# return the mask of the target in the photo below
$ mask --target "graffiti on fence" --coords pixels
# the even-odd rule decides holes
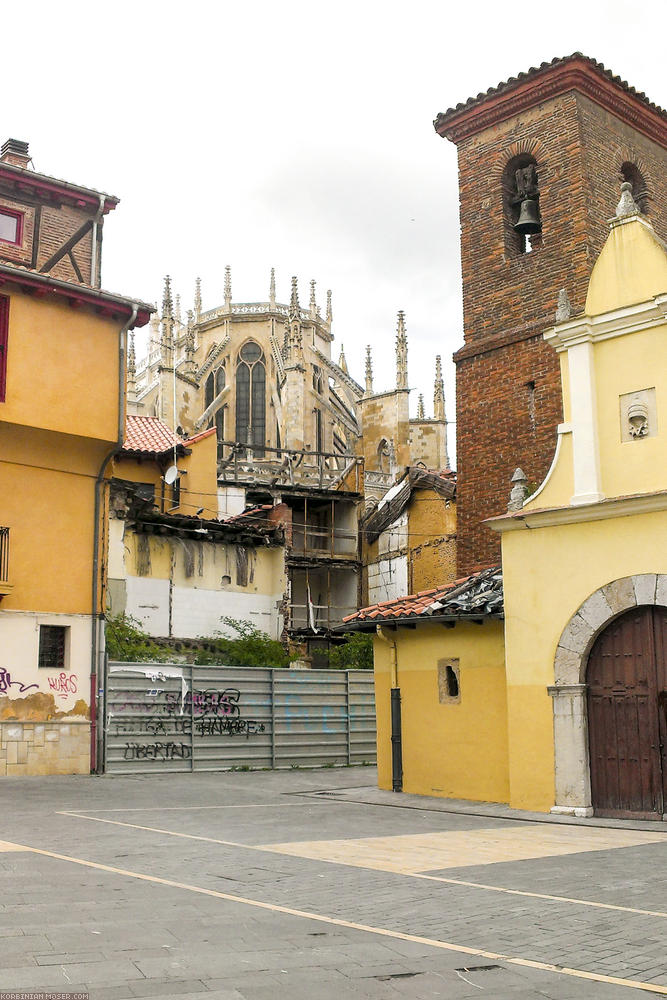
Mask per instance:
[[[157,742],[150,744],[140,744],[136,742],[129,742],[125,743],[124,760],[148,760],[165,761],[181,759],[189,759],[191,755],[191,748],[185,743],[179,743],[171,742]]]
[[[248,740],[252,734],[264,733],[266,727],[263,722],[241,716],[241,691],[235,688],[196,690],[183,692],[153,688],[137,693],[137,700],[131,697],[131,693],[126,692],[124,701],[109,704],[109,728],[115,735],[190,736],[194,733],[200,736],[226,735],[231,736],[245,735]],[[163,757],[150,758],[147,754],[137,755],[135,748],[141,745],[127,743],[125,759],[168,759]],[[177,744],[167,743],[154,746],[176,746]],[[128,757],[130,751],[136,755]]]

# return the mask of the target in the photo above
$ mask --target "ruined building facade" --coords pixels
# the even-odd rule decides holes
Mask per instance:
[[[457,354],[458,569],[461,574],[499,562],[500,540],[481,522],[506,508],[509,480],[519,465],[535,487],[544,479],[553,458],[557,427],[562,420],[560,377],[557,353],[541,336],[559,310],[561,319],[582,311],[592,267],[608,233],[609,206],[617,200],[619,182],[630,181],[636,202],[663,239],[667,236],[667,181],[664,168],[667,143],[666,113],[593,60],[576,53],[522,74],[436,117],[435,131],[457,145],[459,162],[461,241],[465,343]]]
[[[350,375],[342,347],[333,361],[332,300],[328,291],[324,315],[317,303],[315,283],[311,281],[308,307],[300,305],[297,278],[292,279],[288,304],[277,301],[275,275],[271,272],[268,301],[239,304],[232,299],[231,270],[225,269],[223,304],[204,311],[200,281],[196,285],[193,308],[184,313],[166,278],[161,309],[152,320],[147,356],[139,367],[132,347],[128,367],[128,413],[159,418],[186,440],[209,428],[216,428],[216,509],[223,521],[255,505],[284,505],[287,551],[286,638],[304,644],[315,659],[329,641],[331,629],[360,606],[362,552],[358,523],[364,509],[377,503],[408,466],[418,464],[439,471],[448,468],[444,390],[439,357],[436,363],[433,418],[426,418],[422,401],[417,419],[409,419],[408,348],[405,315],[399,312],[396,335],[396,385],[390,391],[374,393],[370,354],[364,387]],[[181,483],[179,475],[170,487],[178,501]]]

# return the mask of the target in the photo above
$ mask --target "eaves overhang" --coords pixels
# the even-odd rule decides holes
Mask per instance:
[[[415,615],[398,618],[392,618],[364,619],[343,624],[335,627],[333,631],[337,633],[354,632],[376,632],[377,625],[385,629],[393,629],[399,627],[415,628],[420,625],[439,624],[452,628],[456,625],[465,623],[479,625],[491,620],[504,620],[504,613],[480,613],[476,614],[458,615],[454,614],[446,615]]]
[[[434,121],[434,127],[438,134],[457,144],[482,131],[543,102],[569,91],[580,93],[650,139],[667,149],[667,113],[595,60],[578,52],[569,56],[544,63],[502,83],[438,115]]]
[[[131,299],[88,286],[76,284],[0,262],[0,287],[9,284],[17,286],[24,292],[37,298],[49,296],[54,296],[63,299],[73,308],[87,307],[100,315],[124,321],[131,320],[136,308],[136,314],[131,328],[139,328],[146,325],[155,309],[151,304]]]
[[[6,162],[0,162],[0,181],[13,187],[20,193],[68,203],[80,208],[85,208],[95,212],[99,211],[101,204],[104,215],[116,208],[120,199],[115,196],[32,171]]]

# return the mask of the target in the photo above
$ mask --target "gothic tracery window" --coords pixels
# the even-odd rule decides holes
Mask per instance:
[[[264,453],[266,426],[266,373],[263,353],[259,345],[253,341],[248,341],[241,349],[238,356],[236,374],[236,440],[241,443],[250,446],[258,457],[262,457]]]

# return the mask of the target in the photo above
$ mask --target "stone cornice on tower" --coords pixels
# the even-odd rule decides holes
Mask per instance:
[[[567,57],[554,59],[551,63],[544,63],[502,83],[437,116],[433,124],[438,134],[457,144],[490,127],[542,102],[569,91],[575,91],[585,96],[650,139],[667,148],[667,112],[608,70],[600,63],[580,53],[575,53]]]

